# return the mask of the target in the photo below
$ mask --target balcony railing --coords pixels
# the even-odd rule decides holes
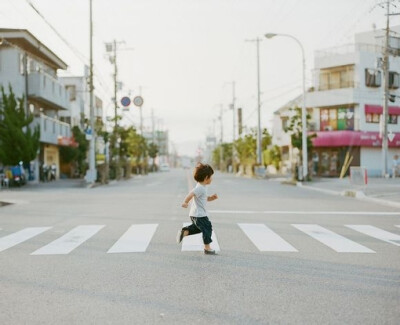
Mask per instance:
[[[50,106],[55,106],[49,108],[62,109],[69,109],[69,94],[63,85],[56,79],[47,74],[39,72],[32,72],[29,74],[28,81],[29,97],[34,98],[45,103]]]
[[[38,125],[40,126],[40,142],[52,144],[58,144],[59,138],[64,137],[71,137],[71,128],[69,124],[65,123],[53,118],[47,116],[41,113],[40,117],[36,117],[30,126],[34,127]]]

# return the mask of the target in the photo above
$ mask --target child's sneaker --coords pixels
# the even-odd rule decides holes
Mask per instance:
[[[215,250],[208,250],[204,249],[204,254],[209,255],[216,255],[216,254]]]
[[[176,240],[179,245],[182,241],[184,236],[184,231],[186,230],[182,229],[178,231],[176,239]]]

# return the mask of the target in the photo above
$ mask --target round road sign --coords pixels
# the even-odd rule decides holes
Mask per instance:
[[[140,96],[136,96],[133,100],[134,105],[140,107],[143,105],[143,98]]]
[[[131,104],[131,101],[129,97],[126,96],[121,98],[121,102],[122,106],[127,107]]]

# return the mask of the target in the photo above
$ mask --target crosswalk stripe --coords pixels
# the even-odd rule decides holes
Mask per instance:
[[[182,247],[181,251],[203,251],[204,249],[204,245],[201,232],[198,234],[192,235],[184,237],[182,241]],[[211,249],[215,250],[216,251],[220,251],[220,248],[215,232],[213,231],[211,236],[212,242],[210,245]],[[189,225],[192,223],[183,223],[184,227]]]
[[[368,248],[353,241],[331,231],[318,225],[314,224],[291,224],[296,228],[331,248],[337,252],[354,253],[375,253],[374,251]]]
[[[297,249],[296,249],[268,227],[263,224],[238,224],[241,229],[257,248],[261,251],[268,251],[291,252],[297,252]]]
[[[346,227],[350,228],[359,232],[375,238],[392,244],[398,246],[400,246],[400,235],[389,232],[373,226],[369,225],[346,225]]]
[[[104,225],[82,225],[76,227],[61,237],[57,239],[45,246],[31,253],[31,255],[57,255],[68,254],[98,232],[98,231],[104,227]]]
[[[141,225],[132,225],[120,238],[108,251],[107,253],[117,253],[140,252],[145,252],[159,224],[143,224]]]
[[[29,227],[1,238],[0,239],[0,252],[12,247],[27,240],[34,237],[51,228],[52,227]]]

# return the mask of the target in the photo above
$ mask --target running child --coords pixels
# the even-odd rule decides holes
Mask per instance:
[[[215,200],[218,198],[217,193],[210,196],[207,195],[207,190],[206,186],[212,182],[212,176],[214,172],[211,166],[207,164],[198,163],[194,170],[194,178],[197,182],[195,188],[186,196],[182,205],[183,208],[187,208],[190,201],[193,199],[189,214],[192,224],[179,230],[177,236],[177,242],[181,243],[184,237],[202,232],[204,247],[204,253],[210,255],[216,255],[215,250],[210,249],[210,244],[212,241],[211,237],[212,233],[212,225],[208,217],[206,206],[207,202]]]

